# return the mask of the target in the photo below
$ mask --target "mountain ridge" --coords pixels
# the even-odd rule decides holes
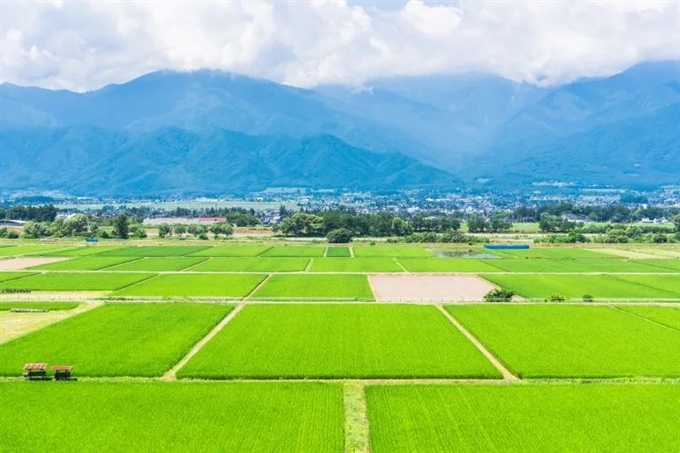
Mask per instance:
[[[575,183],[647,186],[678,179],[673,164],[678,160],[680,128],[674,126],[675,112],[680,110],[680,61],[643,63],[611,77],[582,80],[563,86],[546,88],[515,82],[487,74],[386,78],[365,82],[363,90],[335,85],[304,89],[211,69],[192,72],[158,71],[85,93],[24,87],[7,83],[0,84],[0,107],[2,191],[52,185],[56,180],[78,192],[94,194],[111,186],[125,192],[124,186],[98,184],[93,175],[123,174],[137,190],[168,193],[180,190],[172,181],[183,181],[184,190],[193,193],[212,190],[205,180],[217,168],[231,176],[228,183],[220,183],[218,189],[226,192],[270,184],[290,186],[308,183],[317,188],[404,188],[429,186],[454,187],[462,183],[475,188],[478,179],[491,179],[494,187],[529,186],[532,182],[564,178]],[[203,168],[181,163],[179,155],[199,156]],[[581,171],[561,171],[573,167],[574,160],[589,164]],[[318,174],[336,171],[335,179]],[[616,159],[617,153],[625,153],[625,158]],[[660,159],[666,166],[654,165]]]

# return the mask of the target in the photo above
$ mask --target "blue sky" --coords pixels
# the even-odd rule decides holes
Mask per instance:
[[[483,70],[519,81],[549,85],[565,83],[581,77],[611,75],[641,61],[680,59],[680,3],[676,1],[611,1],[421,1],[284,1],[155,1],[134,2],[45,1],[41,2],[3,0],[0,4],[0,81],[83,91],[130,79],[158,69],[192,70],[202,68],[222,69],[303,87],[332,83],[360,86],[372,78],[384,76],[441,74]]]

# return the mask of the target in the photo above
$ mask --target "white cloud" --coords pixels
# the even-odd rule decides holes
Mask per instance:
[[[563,83],[580,77],[612,74],[638,62],[653,59],[680,59],[680,4],[675,1],[514,1],[488,1],[430,2],[415,0],[394,3],[326,1],[272,1],[142,2],[0,2],[0,80],[14,83],[80,90],[93,89],[112,82],[122,82],[156,69],[178,69],[217,68],[280,81],[299,86],[313,86],[320,83],[341,83],[358,85],[370,78],[391,75],[410,75],[485,70],[516,80],[548,84]]]

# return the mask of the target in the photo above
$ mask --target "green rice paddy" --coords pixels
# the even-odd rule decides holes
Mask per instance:
[[[87,270],[98,270],[128,262],[137,258],[125,257],[114,257],[92,256],[84,256],[86,257],[72,259],[46,264],[35,266],[30,269],[37,270],[74,270],[78,271]]]
[[[653,324],[610,307],[567,305],[463,305],[445,307],[458,320],[513,372],[522,377],[534,378],[573,377],[680,377],[680,331]]]
[[[624,306],[618,306],[619,309],[627,312],[680,331],[680,307],[667,307],[645,306],[638,306],[626,305]]]
[[[10,302],[4,302],[0,302],[0,311],[9,311],[13,309],[28,309],[47,310],[54,311],[69,310],[77,307],[81,304],[70,302],[28,302],[24,301]]]
[[[265,275],[245,274],[202,275],[198,274],[162,274],[138,284],[132,285],[114,293],[114,296],[145,296],[168,297],[210,297],[241,298],[247,295],[266,277]]]
[[[573,299],[581,299],[583,295],[590,294],[596,299],[680,299],[680,291],[674,291],[679,276],[674,275],[664,276],[647,275],[631,276],[598,275],[576,274],[571,275],[559,274],[482,274],[484,278],[497,285],[512,290],[522,297],[543,299],[553,294],[558,294]]]
[[[216,257],[202,263],[192,268],[191,272],[283,272],[304,271],[310,260],[309,258],[289,257],[278,258],[242,257]]]
[[[530,453],[617,452],[621,453],[658,452],[671,452],[680,450],[680,438],[677,434],[677,427],[680,423],[680,386],[676,385],[513,385],[509,386],[469,385],[400,385],[370,386],[366,388],[372,453],[469,452],[517,452]]]
[[[191,267],[206,260],[208,258],[192,257],[162,257],[135,259],[134,261],[130,261],[123,264],[112,267],[110,270],[115,271],[156,271],[160,272],[165,271],[180,271]]]
[[[410,272],[431,272],[435,273],[446,272],[459,272],[464,273],[475,272],[499,272],[490,262],[496,260],[482,260],[459,258],[447,258],[415,259],[401,258],[397,260]]]
[[[328,247],[326,253],[326,257],[349,257],[351,256],[350,249],[349,247],[331,246],[332,247]]]
[[[275,246],[264,252],[261,256],[266,257],[321,257],[324,255],[326,247],[316,246]]]
[[[208,383],[126,382],[80,382],[64,385],[45,383],[0,383],[0,408],[16,408],[11,417],[0,417],[0,444],[6,452],[35,451],[64,452],[74,451],[107,453],[122,452],[252,452],[343,453],[343,404],[341,386],[337,384],[313,383],[226,383],[218,385]]]
[[[208,246],[138,246],[136,247],[126,247],[112,250],[101,253],[100,256],[121,256],[144,257],[164,257],[185,256],[209,248]]]
[[[166,304],[110,304],[86,312],[0,345],[0,376],[20,376],[25,363],[46,362],[52,365],[72,365],[79,376],[160,376],[175,364],[232,309],[232,305],[210,304]]]
[[[195,355],[179,373],[178,377],[197,377],[217,379],[232,378],[372,378],[459,377],[500,378],[500,374],[476,348],[434,307],[406,305],[347,305],[317,304],[289,305],[249,305]]]
[[[252,298],[265,299],[290,299],[294,300],[311,299],[354,300],[373,300],[373,294],[366,275],[344,274],[296,274],[294,275],[273,275],[253,294]]]
[[[17,271],[10,272],[4,271],[0,273],[0,282],[4,282],[8,281],[22,278],[38,274],[35,272],[20,272],[22,271],[15,272]]]
[[[421,247],[413,246],[367,246],[363,247],[359,246],[355,246],[353,249],[355,257],[383,257],[424,258],[433,257],[433,254]]]
[[[362,273],[373,272],[403,272],[403,268],[392,258],[315,258],[310,269],[313,272],[358,272]]]
[[[155,274],[133,273],[108,273],[98,272],[96,273],[43,273],[16,280],[4,281],[0,283],[0,289],[7,288],[16,289],[27,289],[33,291],[110,291],[119,289],[142,281],[152,277]]]
[[[254,257],[260,255],[271,248],[271,246],[241,245],[229,245],[227,246],[216,246],[207,248],[191,254],[191,256],[222,257]]]

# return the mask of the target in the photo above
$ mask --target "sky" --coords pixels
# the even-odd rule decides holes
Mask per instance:
[[[221,69],[301,87],[335,83],[359,87],[372,78],[399,75],[425,75],[483,71],[515,80],[548,86],[563,84],[580,78],[612,75],[642,61],[680,59],[680,1],[578,1],[556,0],[528,1],[425,1],[421,0],[399,1],[188,1],[47,1],[41,2],[0,0],[0,81],[47,88],[87,91],[112,83],[121,83],[156,70]]]

